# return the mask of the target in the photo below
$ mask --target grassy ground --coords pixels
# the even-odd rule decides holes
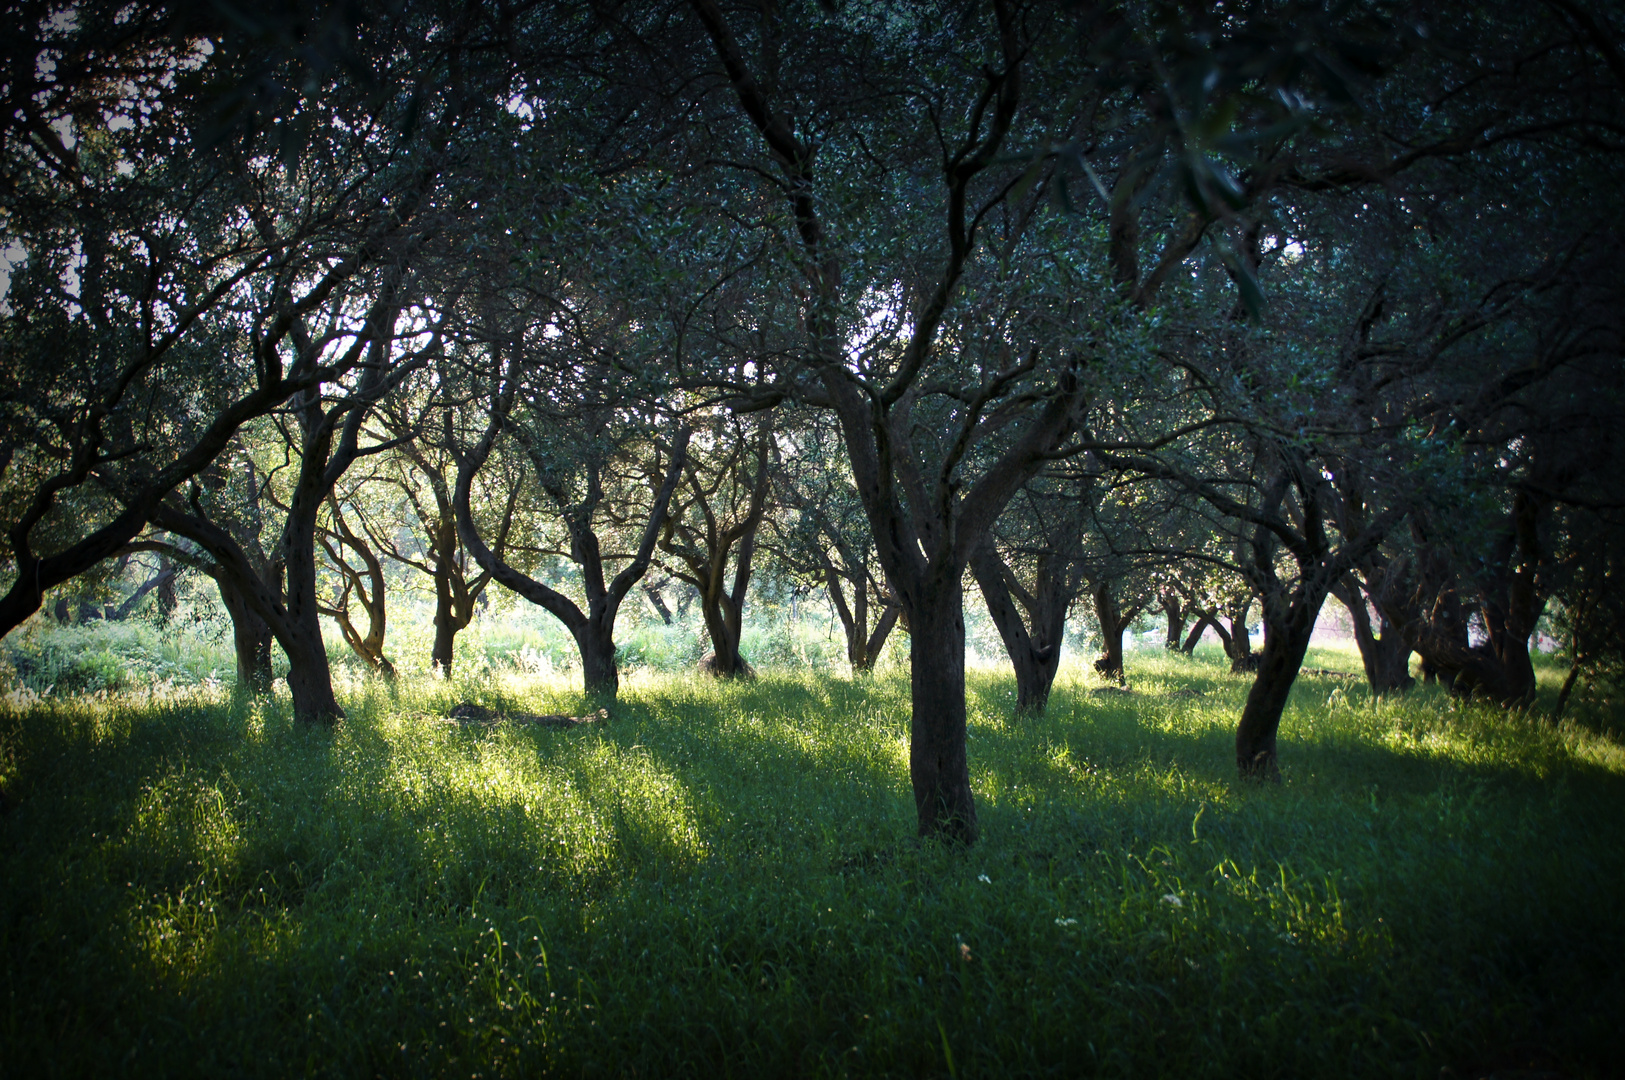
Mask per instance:
[[[1012,722],[1013,683],[995,672],[971,673],[971,756],[985,839],[967,852],[911,843],[906,679],[776,675],[736,687],[647,672],[633,677],[608,725],[572,731],[459,729],[433,719],[459,699],[548,711],[581,707],[565,684],[514,678],[353,688],[348,721],[334,731],[301,729],[278,702],[231,701],[206,688],[139,697],[50,698],[0,709],[0,779],[13,805],[0,819],[0,1075],[761,1075],[1468,1076],[1532,1064],[1570,1076],[1617,1075],[1624,1007],[1625,751],[1612,739],[1455,704],[1429,690],[1373,704],[1354,680],[1302,679],[1283,727],[1284,785],[1258,789],[1232,780],[1231,730],[1247,685],[1211,661],[1140,655],[1126,697],[1066,674],[1046,718]],[[1357,659],[1323,652],[1310,665],[1358,671]]]

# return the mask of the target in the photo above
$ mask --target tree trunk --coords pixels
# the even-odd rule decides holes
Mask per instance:
[[[702,615],[712,647],[703,665],[707,673],[720,678],[748,677],[754,672],[739,650],[742,627],[741,605],[727,595],[721,587],[718,574],[716,588],[702,595]]]
[[[167,558],[159,557],[160,581],[158,588],[158,603],[160,612],[166,620],[176,611],[178,604],[176,585],[179,568],[172,565]]]
[[[456,615],[449,569],[437,560],[434,576],[436,607],[433,619],[434,635],[431,651],[431,670],[443,678],[450,678],[454,660],[454,643],[457,632],[462,628]]]
[[[1167,634],[1164,647],[1169,651],[1176,651],[1180,649],[1187,617],[1187,607],[1181,597],[1173,594],[1164,594],[1161,600],[1161,607],[1167,619]]]
[[[842,625],[848,659],[854,675],[871,670],[899,617],[900,609],[895,603],[885,603],[879,620],[872,630],[868,627],[869,608],[868,583],[862,579],[850,583],[854,589],[852,604],[848,605],[841,583],[843,578],[833,564],[826,562],[825,575],[827,591]]]
[[[375,643],[372,634],[362,635],[356,628],[346,612],[335,608],[329,613],[340,628],[341,635],[354,654],[371,670],[389,680],[396,679],[396,672],[391,661],[381,652],[381,643]]]
[[[1399,632],[1381,614],[1380,637],[1373,630],[1365,595],[1354,582],[1345,582],[1333,589],[1333,594],[1349,611],[1368,682],[1374,695],[1406,691],[1415,684],[1409,673],[1409,657],[1412,651]]]
[[[121,603],[115,606],[109,605],[101,617],[109,621],[122,621],[128,618],[144,598],[155,589],[160,591],[160,602],[162,602],[163,590],[167,587],[172,601],[165,614],[173,610],[173,581],[179,569],[164,561],[157,574],[146,581]]]
[[[1282,714],[1307,650],[1322,599],[1302,596],[1289,601],[1265,599],[1265,641],[1258,663],[1257,676],[1249,692],[1237,730],[1236,749],[1238,770],[1244,779],[1279,781],[1276,740]],[[1271,614],[1272,607],[1278,609],[1285,605],[1285,610]]]
[[[429,568],[435,585],[436,605],[433,624],[435,630],[431,653],[431,671],[443,678],[450,678],[453,666],[456,635],[472,622],[477,608],[485,599],[484,592],[491,575],[483,571],[471,581],[461,560],[454,507],[437,473],[433,479],[438,512],[432,523],[433,546]],[[517,494],[517,489],[510,496],[506,515],[499,530],[498,550],[504,550]]]
[[[1480,589],[1485,599],[1482,610],[1490,652],[1496,662],[1495,679],[1485,686],[1490,695],[1508,705],[1527,705],[1535,699],[1537,685],[1528,644],[1547,601],[1537,585],[1536,570],[1544,562],[1537,528],[1547,503],[1521,490],[1514,495],[1504,550],[1496,562],[1499,573]]]
[[[642,587],[643,592],[662,620],[663,625],[670,626],[673,622],[672,612],[664,600],[659,586],[645,583]]]
[[[282,644],[289,661],[288,681],[295,719],[308,724],[320,723],[330,725],[346,717],[334,694],[326,651],[319,624],[313,628],[308,625],[308,620],[301,619],[290,626],[289,641]]]
[[[1248,615],[1252,602],[1250,597],[1233,605],[1225,612],[1231,623],[1227,635],[1220,633],[1231,661],[1231,673],[1245,673],[1257,671],[1261,660],[1255,657],[1252,651],[1248,623]]]
[[[1199,615],[1197,620],[1182,646],[1181,651],[1188,655],[1192,654],[1199,643],[1205,630],[1214,625],[1207,617]]]
[[[956,576],[953,580],[938,580],[919,592],[923,601],[910,615],[912,713],[910,762],[911,780],[916,802],[919,836],[943,836],[959,843],[974,843],[978,830],[975,806],[969,782],[966,751],[965,644],[961,586]]]
[[[618,670],[612,620],[603,619],[601,611],[594,611],[574,635],[582,662],[584,689],[589,697],[613,700],[618,692]]]
[[[290,502],[280,553],[286,576],[287,640],[282,642],[290,667],[288,681],[296,718],[305,723],[331,724],[345,717],[333,694],[330,667],[323,639],[316,588],[316,525],[319,508],[333,487],[324,475],[331,441],[330,435],[307,440],[296,486]]]
[[[1017,680],[1017,697],[1016,710],[1018,714],[1040,714],[1044,712],[1057,674],[1062,652],[1060,643],[1056,641],[1044,647],[1027,649],[1023,663],[1015,665]]]
[[[334,568],[347,583],[339,599],[322,612],[335,620],[347,645],[371,670],[390,680],[396,677],[395,668],[383,651],[387,629],[387,582],[381,562],[368,541],[359,536],[349,527],[335,498],[329,495],[335,529],[321,529],[321,542]],[[352,598],[359,603],[366,615],[368,624],[365,635],[356,628],[350,614]],[[361,558],[363,569],[354,568],[343,554],[346,548]]]
[[[237,542],[218,524],[187,514],[172,505],[161,504],[155,513],[153,523],[200,545],[216,563],[215,576],[229,610],[236,601],[269,628],[289,661],[288,681],[296,719],[306,723],[330,723],[345,716],[333,693],[325,647],[315,610],[313,583],[307,582],[309,605],[301,619],[294,619],[290,604],[284,605],[279,599],[274,577],[256,568]],[[239,647],[257,655],[252,619],[242,622],[244,633]],[[314,575],[314,535],[312,526],[308,571]],[[250,684],[259,677],[257,662],[248,671]]]
[[[971,568],[1012,665],[1017,681],[1016,714],[1043,713],[1060,663],[1065,614],[1070,598],[1053,595],[1058,587],[1051,581],[1040,580],[1038,592],[1050,594],[1030,598],[1037,610],[1028,612],[1033,624],[1030,632],[1022,617],[1005,577],[1006,567],[991,543],[983,543],[972,556]]]
[[[854,664],[854,672],[870,672],[877,661],[890,634],[900,618],[900,609],[896,604],[888,603],[884,608],[881,616],[866,642],[861,664]]]
[[[1430,549],[1424,523],[1413,526],[1423,551],[1417,561],[1417,582],[1405,602],[1382,600],[1383,613],[1402,628],[1408,644],[1421,656],[1424,681],[1436,678],[1458,696],[1481,696],[1509,706],[1525,705],[1534,700],[1536,685],[1528,644],[1546,602],[1536,583],[1536,571],[1543,561],[1537,526],[1547,503],[1519,491],[1491,554],[1476,581],[1480,612],[1488,640],[1477,645],[1470,644],[1467,620],[1454,569],[1446,556]]]
[[[484,433],[472,452],[460,456],[454,502],[455,526],[464,546],[489,577],[555,616],[574,636],[583,665],[584,691],[595,696],[614,696],[618,688],[613,628],[620,603],[645,575],[685,460],[691,430],[685,426],[678,428],[665,478],[653,501],[637,549],[631,561],[606,585],[601,547],[592,522],[599,490],[596,470],[590,475],[588,489],[595,494],[587,504],[562,513],[571,541],[571,558],[581,571],[588,607],[585,613],[573,600],[511,566],[481,538],[471,513],[472,480],[488,458],[507,406],[500,395]],[[568,499],[556,491],[551,492],[563,510]],[[511,361],[507,379],[513,379],[516,361]],[[537,459],[538,475],[545,475],[542,461]],[[538,457],[534,447],[527,444],[527,451]]]
[[[1572,659],[1570,668],[1560,689],[1559,695],[1551,717],[1551,722],[1557,725],[1561,718],[1581,670],[1579,659]]]
[[[215,574],[222,602],[232,621],[238,687],[254,694],[269,693],[272,682],[272,648],[273,636],[268,624],[253,611],[247,600],[230,582],[224,574]]]
[[[1124,652],[1122,638],[1141,608],[1137,607],[1126,614],[1121,610],[1109,580],[1103,580],[1097,583],[1093,591],[1094,605],[1103,640],[1103,653],[1094,663],[1095,670],[1103,676],[1123,681],[1125,677],[1123,659]]]

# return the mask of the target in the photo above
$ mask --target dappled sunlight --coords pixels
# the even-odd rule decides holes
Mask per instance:
[[[1100,693],[1089,673],[1065,669],[1045,715],[1013,717],[1007,678],[972,673],[969,752],[983,836],[969,851],[916,842],[908,770],[907,674],[850,679],[791,673],[726,683],[695,675],[629,678],[606,721],[568,730],[452,723],[445,712],[464,699],[512,710],[580,711],[580,691],[549,678],[359,684],[335,729],[299,726],[276,699],[108,707],[107,699],[69,699],[0,715],[13,808],[0,822],[17,871],[4,885],[7,954],[51,1009],[70,1008],[88,1063],[102,1044],[87,1033],[126,1024],[163,1025],[192,1060],[290,1060],[315,1051],[355,1072],[391,1072],[403,1052],[442,1073],[466,1058],[541,1071],[597,1071],[715,1052],[716,1031],[748,1037],[767,1072],[797,1045],[860,1045],[906,1072],[914,1045],[940,1044],[939,1020],[969,1053],[1078,1059],[1053,1026],[1054,1015],[1088,1017],[1079,1033],[1136,1061],[1156,1059],[1177,1029],[1183,1053],[1239,1068],[1250,1059],[1227,1036],[1244,1016],[1289,1030],[1320,1022],[1350,1036],[1453,1040],[1480,1023],[1478,999],[1530,985],[1517,967],[1459,968],[1458,957],[1495,935],[1512,957],[1619,940],[1619,926],[1580,897],[1607,892],[1623,870],[1604,826],[1625,796],[1625,768],[1611,742],[1423,694],[1372,702],[1333,678],[1305,678],[1283,729],[1284,785],[1260,787],[1234,779],[1232,726],[1247,681],[1202,660],[1156,656],[1131,671],[1131,694]],[[596,1032],[659,1032],[639,1045],[594,1042]],[[1579,959],[1553,970],[1573,985],[1598,986]]]

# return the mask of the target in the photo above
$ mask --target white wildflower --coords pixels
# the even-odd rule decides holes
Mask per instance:
[[[983,883],[988,884],[992,884],[990,877],[984,873],[978,875],[978,880]]]
[[[1177,908],[1181,908],[1185,905],[1182,899],[1178,894],[1166,894],[1161,897],[1161,902]]]

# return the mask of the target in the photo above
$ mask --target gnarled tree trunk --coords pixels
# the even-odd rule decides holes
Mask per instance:
[[[1137,603],[1125,611],[1120,606],[1109,579],[1102,578],[1094,584],[1093,597],[1096,616],[1102,635],[1102,654],[1094,663],[1095,670],[1101,675],[1121,681],[1125,678],[1123,658],[1123,637],[1144,607],[1144,603]]]
[[[237,682],[239,687],[255,694],[269,693],[273,681],[272,654],[273,635],[269,626],[254,610],[242,593],[231,582],[230,577],[216,572],[215,577],[221,598],[232,623]]]
[[[1512,707],[1531,703],[1537,687],[1528,643],[1546,603],[1535,579],[1542,560],[1537,526],[1547,502],[1522,491],[1515,493],[1510,513],[1489,559],[1475,582],[1486,640],[1476,645],[1470,643],[1468,621],[1454,572],[1446,558],[1432,551],[1424,523],[1416,523],[1415,534],[1422,553],[1416,561],[1416,582],[1407,599],[1383,598],[1382,611],[1400,627],[1406,642],[1421,656],[1424,680],[1438,679],[1456,695],[1484,697]]]
[[[1024,621],[1013,591],[1018,587],[990,540],[973,553],[970,565],[1012,665],[1017,681],[1016,713],[1041,713],[1046,707],[1061,658],[1066,614],[1074,597],[1071,586],[1050,571],[1048,564],[1040,560],[1035,592],[1021,595],[1028,619]]]
[[[1198,613],[1198,617],[1186,639],[1180,651],[1188,655],[1193,654],[1195,649],[1200,642],[1203,634],[1210,627],[1216,627],[1213,621],[1204,614]]]
[[[886,602],[880,616],[871,632],[868,624],[869,604],[867,584],[860,581],[853,584],[853,597],[850,607],[846,600],[839,572],[831,562],[826,565],[826,584],[831,600],[843,627],[848,659],[854,674],[871,671],[899,617],[900,609],[896,603]]]
[[[1379,611],[1380,631],[1373,629],[1365,595],[1358,584],[1347,579],[1332,590],[1333,594],[1349,611],[1363,666],[1373,695],[1406,691],[1415,683],[1409,672],[1409,658],[1412,650],[1402,635]]]
[[[1167,620],[1167,634],[1164,648],[1171,652],[1180,650],[1190,609],[1184,598],[1170,590],[1162,593],[1160,597],[1160,606]]]
[[[339,597],[330,605],[321,605],[322,613],[334,619],[346,643],[370,670],[392,680],[397,675],[394,666],[383,651],[387,625],[387,585],[381,561],[366,540],[356,534],[349,526],[336,500],[329,498],[335,530],[321,529],[321,543],[332,565],[344,579],[344,586]],[[367,617],[367,629],[364,634],[356,627],[351,616],[351,598],[359,603]],[[359,556],[363,564],[360,568],[353,566],[342,552],[347,548]]]
[[[910,643],[912,704],[910,769],[920,836],[935,835],[966,843],[975,841],[978,831],[976,811],[970,787],[966,752],[965,643],[961,589],[957,576],[947,581],[944,574],[930,584],[923,597],[929,602],[917,605],[912,613]]]
[[[613,699],[618,694],[618,671],[613,634],[620,603],[646,573],[673,494],[679,482],[686,459],[690,428],[679,427],[661,487],[655,492],[636,551],[627,565],[606,582],[604,559],[592,518],[603,497],[597,463],[588,463],[586,500],[572,506],[561,488],[542,483],[562,509],[561,517],[571,540],[571,557],[580,569],[588,608],[584,612],[573,600],[513,567],[481,538],[472,511],[472,486],[475,475],[488,459],[518,389],[519,357],[517,349],[509,363],[483,435],[473,450],[459,456],[457,481],[453,499],[457,530],[464,547],[491,578],[553,615],[569,630],[577,645],[582,665],[584,690],[591,696]],[[545,458],[533,444],[526,444],[542,478]]]
[[[661,619],[663,625],[670,626],[674,623],[672,613],[663,596],[660,584],[646,582],[641,585],[642,591]]]
[[[1283,711],[1307,650],[1324,595],[1305,594],[1301,589],[1297,595],[1272,599],[1266,596],[1264,604],[1265,642],[1257,665],[1257,676],[1249,692],[1237,730],[1236,755],[1238,768],[1243,777],[1271,781],[1279,779],[1276,739]]]
[[[1231,673],[1242,673],[1256,671],[1261,660],[1255,657],[1252,651],[1248,620],[1252,599],[1248,597],[1235,602],[1225,612],[1230,622],[1229,632],[1220,631],[1227,655],[1231,660]]]

